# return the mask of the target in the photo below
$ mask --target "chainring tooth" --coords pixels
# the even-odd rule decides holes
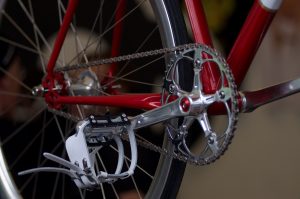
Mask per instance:
[[[192,162],[193,164],[200,165],[210,164],[210,163],[214,162],[222,156],[228,148],[234,136],[234,131],[235,131],[238,119],[237,115],[239,111],[238,107],[237,96],[238,98],[237,89],[233,76],[229,67],[224,58],[216,50],[204,45],[196,44],[192,49],[196,54],[196,50],[200,48],[200,52],[204,52],[211,56],[214,61],[218,65],[219,69],[222,74],[226,78],[228,86],[231,90],[231,95],[229,99],[224,103],[230,103],[230,110],[228,114],[229,119],[229,123],[227,129],[223,134],[225,137],[223,141],[222,140],[220,144],[216,144],[219,148],[216,153],[211,150],[213,149],[207,149],[210,150],[210,154],[206,156],[207,150],[203,158],[202,156],[191,155],[189,149],[184,149],[184,147],[181,147],[181,150],[177,156],[185,156],[188,160],[188,162]],[[186,54],[191,52],[190,48],[180,52],[182,56],[177,56],[178,59],[181,59]],[[177,145],[183,145],[177,140],[179,136],[174,135],[169,139],[177,138],[174,143]],[[183,95],[187,93],[187,92],[179,90],[179,95]],[[170,67],[174,68],[170,70],[176,70],[176,65],[174,64]],[[174,85],[179,85],[173,80],[172,80]],[[167,77],[164,79],[171,79],[173,78]],[[207,138],[207,147],[209,142]],[[174,63],[178,63],[177,59]],[[170,93],[171,95],[175,93]],[[164,92],[168,92],[167,90]],[[181,138],[184,139],[186,138]],[[178,131],[179,132],[179,128]]]
[[[131,54],[122,56],[114,57],[76,65],[72,65],[61,67],[56,68],[56,71],[66,72],[66,71],[82,69],[83,68],[96,67],[100,66],[104,64],[111,64],[117,62],[127,61],[133,59],[137,59],[145,57],[171,54],[181,55],[188,51],[195,50],[200,47],[202,51],[207,52],[211,55],[223,65],[226,78],[230,83],[230,89],[232,90],[231,105],[232,119],[231,117],[232,124],[230,127],[229,133],[226,136],[226,140],[221,144],[221,148],[218,153],[208,158],[197,158],[191,157],[162,148],[147,141],[137,138],[136,139],[137,144],[145,148],[161,154],[167,156],[169,156],[175,159],[195,165],[204,165],[209,164],[217,160],[220,156],[224,154],[232,140],[238,119],[237,115],[239,111],[238,107],[237,96],[238,98],[237,88],[235,84],[233,76],[229,67],[224,58],[220,53],[206,45],[195,43],[191,43],[173,47],[160,49],[149,51]],[[65,112],[51,109],[48,110],[51,112],[74,122],[80,121],[81,120],[77,117]],[[173,67],[175,62],[177,61],[171,60],[167,67],[166,76],[168,75],[168,71]],[[124,135],[119,136],[124,140],[128,140],[128,136]],[[166,88],[163,88],[167,93],[169,93]],[[162,99],[168,99],[164,95]],[[177,58],[181,56],[175,56]]]

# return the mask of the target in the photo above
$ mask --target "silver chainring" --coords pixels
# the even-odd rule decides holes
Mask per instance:
[[[164,87],[163,96],[167,104],[172,96],[188,96],[193,100],[193,104],[199,107],[194,113],[179,120],[179,127],[173,126],[169,122],[167,125],[167,131],[172,142],[176,145],[176,149],[175,153],[178,155],[183,155],[190,162],[192,162],[198,165],[205,165],[213,162],[221,156],[225,152],[233,137],[238,118],[237,89],[230,69],[224,59],[216,50],[204,45],[200,45],[192,48],[182,50],[176,54],[172,62],[167,71]],[[207,94],[204,91],[204,87],[202,79],[202,74],[205,68],[210,65],[217,71],[218,83],[217,89],[213,93]],[[192,67],[194,72],[194,77],[191,91],[186,91],[181,88],[179,83],[180,75],[179,66],[180,62],[184,62],[184,67]],[[209,113],[212,106],[216,106],[216,104],[225,112],[227,123],[222,129],[215,130],[210,120]],[[192,151],[189,145],[191,134],[202,134],[201,141],[202,148],[200,147],[196,153]],[[194,123],[199,123],[198,127],[194,127],[194,129],[189,129]],[[196,130],[197,132],[192,132]]]
[[[213,162],[217,159],[225,152],[233,137],[237,122],[239,113],[237,98],[238,94],[232,73],[224,58],[215,50],[205,45],[192,43],[170,48],[166,48],[105,59],[95,61],[88,63],[57,68],[55,72],[62,72],[98,66],[105,64],[111,64],[116,62],[127,61],[133,59],[139,59],[145,57],[161,55],[171,55],[172,59],[168,65],[165,80],[168,81],[168,89],[164,86],[162,94],[165,103],[169,102],[170,96],[178,96],[187,95],[203,106],[201,111],[193,113],[193,115],[182,118],[181,124],[178,128],[167,123],[167,129],[169,133],[170,140],[176,145],[177,151],[168,151],[145,140],[137,138],[137,144],[141,146],[164,155],[195,165],[204,165]],[[207,62],[213,63],[220,74],[220,83],[218,89],[213,93],[206,95],[203,91],[201,76],[202,69],[206,67]],[[190,92],[185,91],[179,86],[178,77],[175,72],[178,71],[178,63],[182,60],[190,61],[193,66],[194,74],[198,71],[198,75],[194,75],[193,90]],[[222,104],[225,110],[228,120],[228,125],[224,132],[215,132],[210,124],[207,111],[212,104]],[[194,154],[187,145],[187,138],[190,133],[189,128],[194,121],[198,121],[204,133],[205,145],[204,150],[199,154]],[[77,117],[65,112],[49,109],[50,112],[76,122],[81,120]],[[127,135],[121,135],[123,139],[128,140]]]

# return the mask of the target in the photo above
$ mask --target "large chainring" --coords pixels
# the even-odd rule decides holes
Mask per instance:
[[[172,62],[167,71],[163,96],[167,104],[173,95],[179,96],[189,96],[192,100],[192,106],[197,106],[196,111],[178,121],[179,126],[173,126],[170,122],[167,126],[167,130],[172,141],[176,146],[176,154],[185,156],[189,161],[199,165],[209,164],[219,158],[225,152],[233,137],[238,118],[237,90],[232,73],[225,60],[216,50],[204,45],[199,45],[192,48],[182,50],[176,54]],[[181,63],[185,67],[193,67],[194,75],[191,91],[186,91],[182,89],[179,82],[181,73],[179,69]],[[224,128],[219,129],[213,127],[209,113],[213,111],[214,107],[217,107],[221,114],[226,115]],[[213,70],[216,77],[216,88],[208,93],[205,91],[204,78],[204,71],[209,68]],[[203,147],[198,147],[197,152],[193,152],[189,146],[191,141],[191,134],[202,134],[200,145]],[[191,129],[191,127],[194,123],[198,123],[198,126]]]
[[[118,62],[158,55],[168,55],[173,58],[167,65],[167,70],[165,78],[165,83],[162,94],[163,103],[168,103],[172,96],[179,96],[187,95],[196,103],[201,104],[202,108],[191,115],[181,119],[180,126],[172,126],[171,123],[167,123],[167,129],[170,139],[176,145],[177,151],[168,151],[145,140],[137,137],[137,144],[141,146],[167,156],[171,156],[176,159],[196,165],[203,165],[211,163],[221,156],[225,152],[233,137],[238,118],[237,91],[233,76],[230,69],[225,60],[217,51],[205,45],[192,43],[170,48],[166,48],[105,59],[98,60],[88,63],[57,68],[55,72],[63,72],[85,68],[100,66],[104,64],[110,64]],[[206,66],[208,62],[213,63],[219,72],[220,83],[218,88],[214,92],[206,95],[203,90],[203,84],[201,78],[201,73]],[[187,138],[190,133],[189,128],[194,121],[198,121],[204,134],[205,144],[204,150],[199,154],[194,154],[187,145]],[[184,90],[179,86],[178,77],[178,63],[182,60],[187,60],[193,65],[194,77],[193,89],[189,92]],[[228,119],[228,124],[226,129],[222,132],[215,132],[211,126],[208,114],[209,108],[217,104],[223,106]],[[48,110],[67,119],[76,122],[80,121],[79,118],[68,113],[52,109]],[[120,136],[125,140],[129,139],[125,135]]]

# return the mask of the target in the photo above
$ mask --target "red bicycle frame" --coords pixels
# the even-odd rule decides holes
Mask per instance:
[[[114,106],[149,110],[160,106],[160,94],[127,94],[107,96],[91,96],[87,97],[75,96],[61,96],[53,90],[56,81],[61,82],[54,72],[54,67],[56,62],[74,14],[79,1],[80,0],[69,0],[69,4],[57,37],[55,43],[47,68],[47,75],[43,84],[46,85],[49,91],[45,96],[47,102],[55,107],[60,104],[90,104],[106,106]],[[227,60],[231,68],[237,84],[239,86],[244,78],[255,54],[278,8],[274,9],[267,8],[263,3],[263,0],[255,0],[247,18],[231,50]],[[199,0],[185,0],[187,10],[194,37],[195,42],[212,46],[212,41],[209,32],[206,20],[201,1]],[[117,9],[115,20],[117,24],[114,30],[113,37],[113,50],[111,54],[113,56],[117,56],[119,52],[119,42],[121,37],[122,25],[120,21],[124,13],[125,5],[125,0],[120,0]],[[212,67],[206,67],[204,73],[203,84],[206,91],[216,90],[218,78]],[[108,73],[111,78],[115,72],[116,65],[113,65]],[[281,0],[274,0],[275,4],[280,4]],[[242,102],[240,100],[240,107],[242,106]]]

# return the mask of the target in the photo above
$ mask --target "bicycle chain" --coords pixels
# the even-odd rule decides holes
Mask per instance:
[[[179,46],[154,50],[127,55],[110,58],[98,60],[86,63],[75,65],[69,65],[62,67],[56,68],[54,72],[64,72],[74,70],[82,69],[108,64],[142,58],[146,57],[153,56],[161,55],[171,53],[178,52],[192,48],[196,48],[201,46],[205,49],[210,51],[216,54],[221,61],[226,64],[226,68],[227,68],[226,72],[229,78],[228,80],[235,86],[231,89],[236,89],[235,83],[230,71],[230,69],[226,63],[225,59],[215,50],[209,47],[202,44],[194,43],[189,44],[179,45]],[[204,165],[208,162],[192,159],[187,157],[173,152],[169,152],[168,150],[146,141],[136,138],[137,144],[145,148],[161,154],[162,155],[167,156],[180,161],[194,165]],[[70,120],[74,122],[79,122],[80,118],[65,112],[52,109],[48,108],[49,112],[51,112],[64,118]],[[234,110],[231,110],[235,113],[238,112],[238,105],[237,100],[233,103],[235,104]],[[234,122],[235,120],[233,127],[232,132],[234,132],[238,118],[234,118]],[[123,139],[128,141],[127,135],[123,134],[120,137]],[[224,153],[229,143],[223,151]],[[232,140],[230,138],[229,142]]]
[[[110,64],[118,62],[127,61],[129,60],[142,58],[152,56],[161,55],[169,53],[173,53],[173,52],[185,50],[191,48],[195,48],[199,46],[203,46],[202,44],[194,43],[189,43],[191,44],[187,44],[176,46],[177,47],[166,48],[154,50],[143,52],[136,53],[128,55],[121,56],[110,58],[98,60],[86,63],[83,63],[75,65],[68,65],[63,67],[59,67],[55,69],[55,72],[64,72],[74,70],[82,69],[106,64]]]
[[[184,156],[177,154],[174,153],[172,154],[165,149],[162,148],[156,145],[151,143],[152,142],[142,140],[138,138],[136,138],[137,143],[138,145],[143,147],[146,149],[148,149],[161,154],[162,155],[174,158],[175,159],[188,163],[196,165],[198,165],[200,164],[195,161],[189,160]],[[81,121],[80,118],[79,118],[68,113],[62,111],[58,111],[54,109],[48,108],[48,111],[54,114],[62,117],[75,123]],[[124,133],[119,136],[124,140],[129,141],[128,136]]]

